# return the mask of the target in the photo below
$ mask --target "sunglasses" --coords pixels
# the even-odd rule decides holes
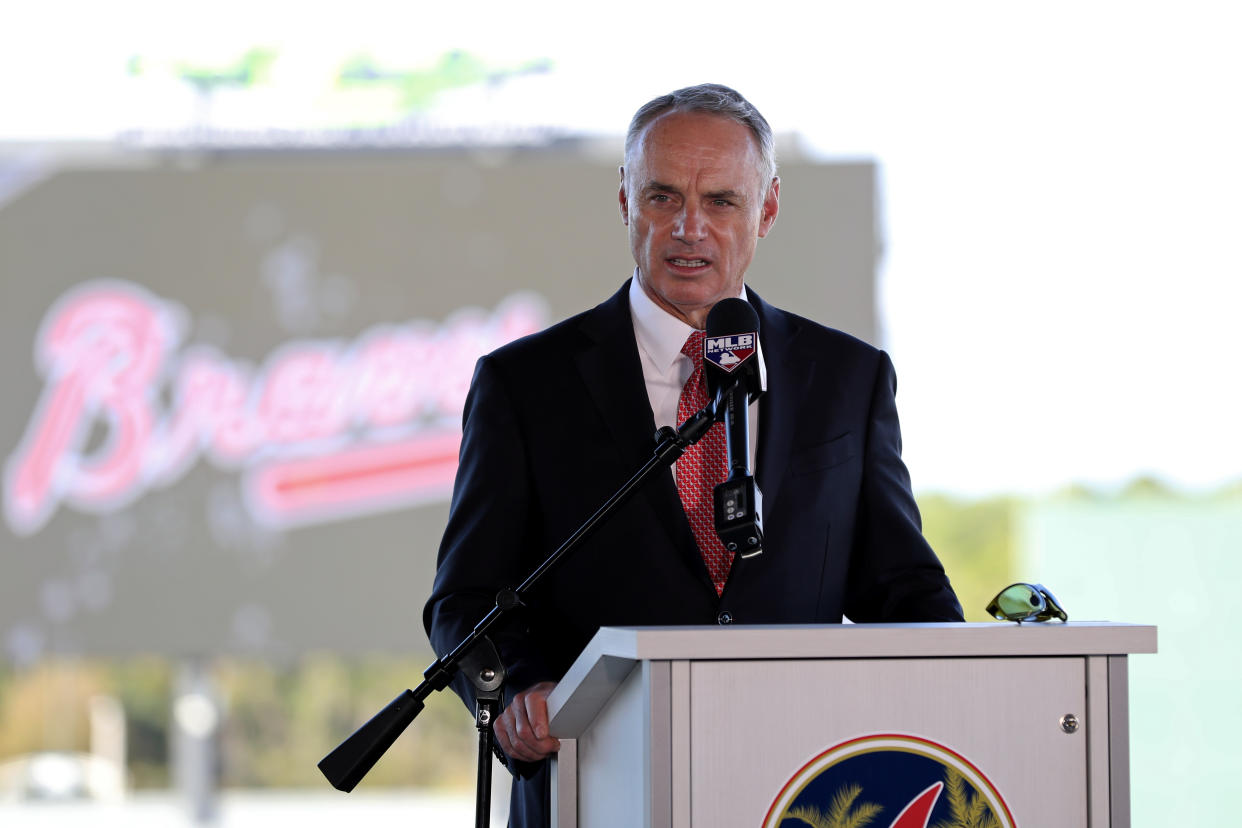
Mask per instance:
[[[986,612],[998,620],[1007,621],[1014,621],[1020,624],[1024,621],[1044,622],[1056,618],[1064,622],[1068,620],[1067,614],[1053,595],[1042,584],[1016,583],[1005,588],[987,605]]]

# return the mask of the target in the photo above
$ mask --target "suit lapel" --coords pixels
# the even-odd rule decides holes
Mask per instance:
[[[763,351],[768,380],[768,390],[760,402],[760,419],[757,458],[756,482],[762,494],[765,523],[779,497],[789,469],[798,413],[809,400],[815,366],[812,361],[800,355],[797,345],[799,326],[796,320],[772,307],[751,290],[750,295],[760,321],[760,340]]]
[[[654,420],[645,393],[645,386],[629,316],[628,285],[584,316],[579,327],[586,337],[586,342],[575,358],[583,382],[616,444],[626,446],[634,444],[639,433],[646,432],[648,437],[655,432]]]
[[[635,472],[655,448],[654,436],[656,428],[647,394],[630,315],[627,281],[617,293],[583,317],[579,327],[587,340],[576,357],[577,366],[589,394],[619,451],[622,462]],[[700,558],[670,472],[666,471],[657,475],[643,487],[641,497],[645,498],[676,549],[693,551],[705,578],[707,574]]]

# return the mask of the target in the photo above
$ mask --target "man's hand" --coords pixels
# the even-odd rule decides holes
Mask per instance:
[[[511,703],[495,721],[493,728],[498,744],[509,757],[528,762],[538,761],[559,750],[560,741],[549,736],[549,724],[546,698],[556,686],[556,682],[541,682],[517,694]]]

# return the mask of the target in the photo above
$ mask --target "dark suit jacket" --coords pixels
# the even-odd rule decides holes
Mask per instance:
[[[735,561],[722,595],[717,596],[692,535],[669,470],[632,498],[532,594],[528,610],[495,639],[508,668],[511,694],[540,680],[558,680],[600,626],[706,624],[838,623],[844,614],[856,622],[962,620],[961,609],[940,564],[921,534],[920,519],[900,452],[894,372],[887,355],[861,341],[770,306],[750,292],[758,317],[769,390],[761,400],[756,479],[763,496],[764,553],[752,559]],[[437,654],[449,651],[491,607],[499,586],[515,586],[589,517],[653,453],[655,428],[629,312],[628,285],[597,307],[481,358],[465,408],[461,459],[434,587],[423,617]],[[454,685],[473,710],[473,690],[461,680]]]

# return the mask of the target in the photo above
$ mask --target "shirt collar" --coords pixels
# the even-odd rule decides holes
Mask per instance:
[[[637,344],[654,366],[663,371],[669,370],[682,355],[681,350],[686,340],[694,329],[656,304],[641,287],[636,270],[630,286],[629,300]]]

